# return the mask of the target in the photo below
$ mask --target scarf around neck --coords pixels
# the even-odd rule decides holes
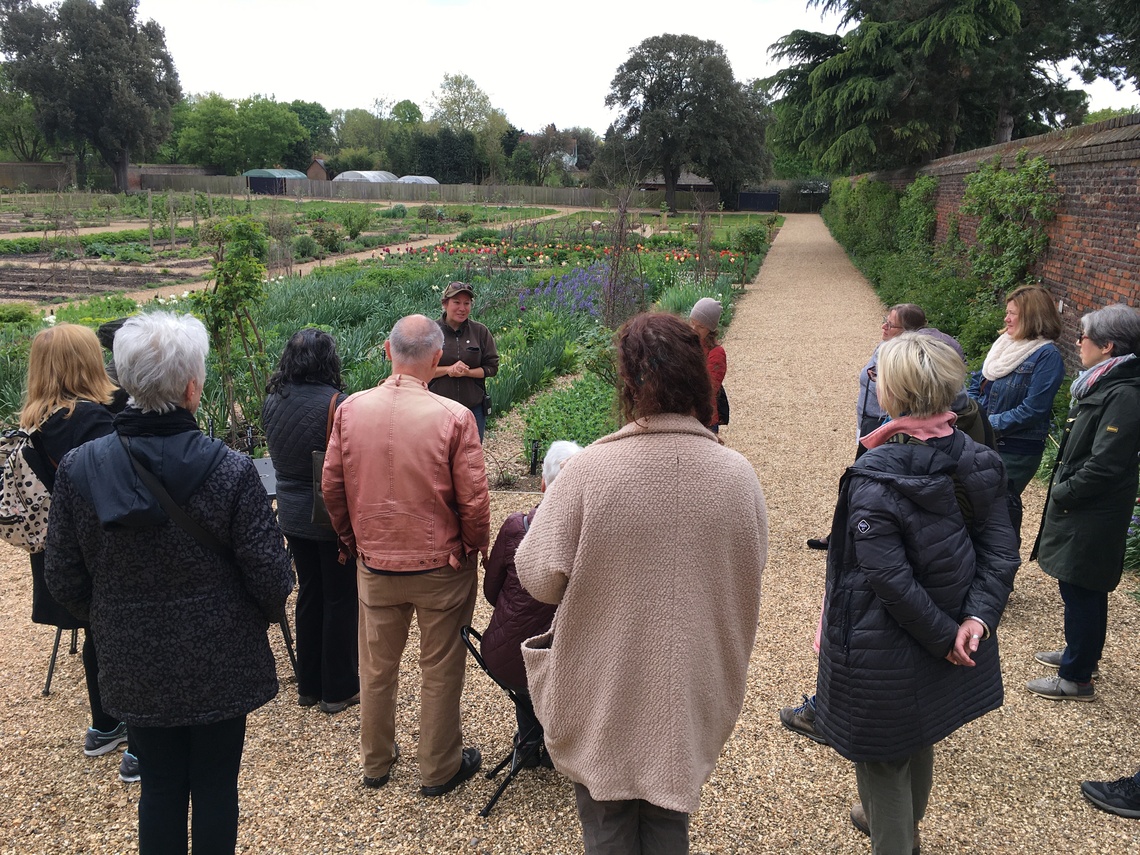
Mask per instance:
[[[924,441],[934,438],[948,436],[953,433],[957,415],[951,411],[922,418],[906,415],[890,421],[860,439],[860,443],[868,449],[879,447],[896,435],[902,433]]]
[[[1109,358],[1081,372],[1071,385],[1070,393],[1074,401],[1082,399],[1090,393],[1101,378],[1118,365],[1132,360],[1136,355],[1131,353],[1115,357]]]
[[[1010,374],[1035,352],[1052,341],[1046,338],[1026,339],[1015,339],[1006,331],[994,342],[983,363],[982,374],[987,380],[994,381]]]

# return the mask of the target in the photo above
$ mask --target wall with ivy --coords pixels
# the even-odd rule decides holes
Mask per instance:
[[[932,176],[939,181],[934,203],[938,214],[936,241],[945,241],[956,221],[960,238],[968,245],[974,244],[975,219],[958,214],[965,191],[965,177],[978,169],[979,163],[1001,156],[1003,166],[1014,169],[1019,150],[1027,149],[1030,158],[1041,156],[1051,165],[1061,197],[1057,217],[1048,227],[1049,247],[1032,272],[1063,304],[1064,333],[1061,343],[1072,368],[1076,362],[1075,338],[1082,313],[1119,301],[1140,308],[1140,113],[1086,126],[1056,132],[942,158],[914,172],[900,171],[868,176],[902,190],[919,174]]]

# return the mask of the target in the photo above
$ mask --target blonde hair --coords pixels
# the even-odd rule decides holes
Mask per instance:
[[[881,406],[894,419],[903,414],[923,418],[949,411],[957,395],[963,390],[966,376],[966,368],[962,360],[950,346],[930,336],[914,333],[904,333],[880,345],[877,368],[877,389]]]
[[[30,348],[27,379],[24,400],[20,415],[20,426],[28,430],[39,427],[57,410],[65,408],[69,418],[79,400],[108,404],[116,387],[109,378],[104,367],[102,350],[95,332],[89,328],[73,324],[59,324],[43,330],[34,337]]]
[[[1029,340],[1041,338],[1056,341],[1062,333],[1062,320],[1053,298],[1043,286],[1025,285],[1012,290],[1006,297],[1006,303],[1013,302],[1018,308],[1018,325],[1016,338],[1020,340]]]

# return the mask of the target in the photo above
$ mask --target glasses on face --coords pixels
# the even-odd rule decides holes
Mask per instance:
[[[887,328],[894,329],[903,329],[903,326],[901,325],[892,324],[886,316],[882,320],[882,326]]]

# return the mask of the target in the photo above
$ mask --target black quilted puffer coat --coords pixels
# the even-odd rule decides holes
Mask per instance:
[[[830,539],[826,597],[817,686],[817,729],[842,756],[855,762],[885,762],[900,759],[941,740],[962,725],[1002,705],[1003,695],[996,631],[1020,561],[1005,501],[1006,477],[999,455],[955,431],[951,436],[916,445],[888,443],[865,453],[843,476]],[[943,657],[951,650],[960,622],[967,616],[980,617],[992,631],[974,656],[975,668],[953,665]],[[968,525],[955,491],[954,471],[972,523]]]
[[[130,435],[132,453],[159,478],[172,497],[194,519],[234,551],[234,561],[222,558],[169,518],[136,475],[117,434],[90,442],[65,456],[58,471],[50,514],[46,558],[46,577],[53,594],[76,613],[89,615],[98,643],[102,700],[106,711],[133,726],[164,727],[210,724],[248,713],[275,697],[278,687],[276,668],[266,633],[270,622],[280,620],[294,581],[281,534],[257,472],[250,459],[201,434],[188,411],[176,410],[189,429],[167,435]],[[126,432],[120,421],[138,411],[129,409],[115,420],[117,429]]]
[[[281,529],[287,536],[319,541],[332,541],[337,537],[331,526],[312,523],[312,452],[325,450],[328,410],[332,395],[338,395],[338,406],[347,397],[333,387],[315,383],[285,383],[275,392],[268,395],[263,406],[263,426],[277,481],[277,505]]]

